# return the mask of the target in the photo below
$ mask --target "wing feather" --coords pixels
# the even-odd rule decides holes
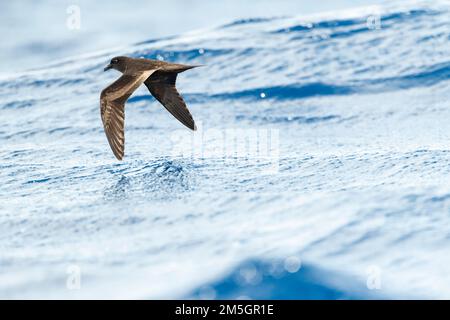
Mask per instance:
[[[175,86],[177,74],[178,73],[158,71],[151,75],[145,82],[145,84],[151,93],[174,117],[191,130],[196,130],[196,126],[194,120],[185,103]]]
[[[125,115],[125,103],[131,95],[155,70],[148,70],[140,73],[131,75],[125,74],[109,86],[103,90],[100,96],[100,111],[105,133],[109,144],[115,156],[118,160],[122,160],[124,155],[125,141],[124,129]]]

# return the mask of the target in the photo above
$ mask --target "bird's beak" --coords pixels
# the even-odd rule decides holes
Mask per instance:
[[[112,65],[111,64],[107,65],[104,69],[104,71],[106,71],[112,68]]]

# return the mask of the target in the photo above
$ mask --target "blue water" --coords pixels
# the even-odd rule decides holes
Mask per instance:
[[[310,15],[259,19],[255,17],[161,39],[150,39],[119,49],[104,50],[51,62],[30,70],[4,74],[0,77],[0,179],[0,298],[325,298],[450,298],[450,101],[450,9],[445,1],[399,4],[365,8]],[[107,144],[99,114],[99,92],[119,75],[113,72],[103,73],[103,68],[110,58],[118,54],[203,65],[179,76],[178,86],[200,128],[194,135],[180,125],[141,87],[128,102],[126,114],[126,154],[123,162],[116,161]],[[228,130],[239,130],[245,134],[270,134],[274,151],[268,159],[255,159],[244,152],[231,156],[208,149],[223,146]],[[76,289],[67,284],[75,267],[81,283]],[[379,28],[367,27],[368,16],[381,17]],[[179,139],[186,139],[184,152],[179,152]],[[203,152],[193,147],[200,141]]]

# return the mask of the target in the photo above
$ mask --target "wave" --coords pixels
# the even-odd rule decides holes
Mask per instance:
[[[177,298],[291,298],[341,299],[409,297],[411,291],[423,297],[449,297],[447,260],[448,240],[449,171],[447,126],[450,79],[448,5],[415,2],[307,16],[242,19],[203,30],[133,44],[56,61],[28,71],[3,75],[0,80],[1,160],[0,210],[1,260],[7,262],[0,277],[0,297]],[[102,66],[117,54],[205,66],[179,74],[177,85],[200,129],[193,134],[176,121],[142,86],[128,101],[126,115],[126,157],[117,163],[104,136],[99,111],[99,95],[102,89],[118,77],[118,73],[103,73]],[[228,155],[207,148],[230,143],[228,132],[235,129],[251,134],[274,133],[273,167],[248,154]],[[75,293],[64,286],[67,264],[79,264],[89,285]],[[383,290],[374,292],[367,288],[367,266],[377,266],[382,273]],[[285,268],[286,259],[272,258],[299,252],[306,263],[293,273]],[[192,157],[192,150],[212,151],[212,157]],[[374,15],[382,22],[377,26],[367,26],[367,19]],[[265,150],[264,141],[258,141],[258,150]],[[114,280],[116,290],[109,290]]]

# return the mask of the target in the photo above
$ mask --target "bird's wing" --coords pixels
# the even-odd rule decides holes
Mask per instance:
[[[125,74],[109,86],[103,90],[100,96],[100,111],[105,133],[110,146],[114,154],[118,160],[122,160],[124,153],[124,122],[125,112],[124,104],[131,95],[155,70],[149,70],[140,73],[131,75]]]
[[[196,130],[196,126],[192,116],[187,107],[183,99],[178,92],[175,86],[177,76],[177,72],[168,72],[160,70],[151,75],[145,82],[145,84],[151,93],[172,115],[187,127],[192,130]]]

